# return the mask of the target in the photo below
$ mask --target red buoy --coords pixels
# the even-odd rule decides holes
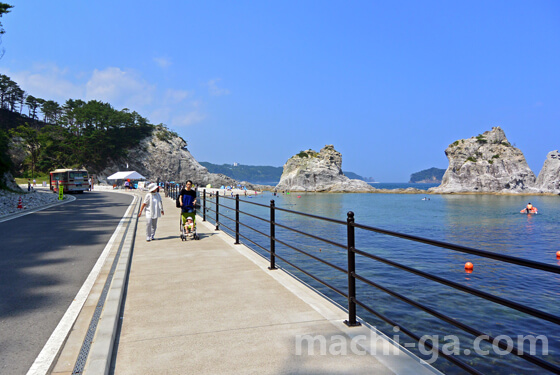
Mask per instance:
[[[465,266],[465,270],[470,271],[472,271],[474,267],[472,263],[470,262],[466,262],[464,268]]]

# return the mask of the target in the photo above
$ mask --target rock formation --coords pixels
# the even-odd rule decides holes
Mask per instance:
[[[444,175],[440,186],[429,189],[430,192],[441,193],[474,192],[529,193],[535,192],[535,176],[529,167],[522,152],[509,143],[503,130],[499,127],[494,127],[490,130],[476,137],[456,141],[446,149],[445,153],[449,160],[449,166]]]
[[[327,145],[318,153],[312,150],[303,151],[289,159],[284,166],[281,178],[275,190],[299,191],[304,192],[368,192],[376,190],[365,182],[360,180],[352,180],[344,175],[341,168],[342,164],[342,157],[340,153],[335,150],[333,145]]]
[[[548,153],[547,157],[541,170],[536,181],[535,185],[539,192],[560,194],[560,154],[558,150],[556,150]]]
[[[211,183],[213,187],[225,185],[235,185],[239,183],[233,179],[224,175],[211,173],[197,162],[187,149],[187,144],[181,137],[171,136],[165,131],[154,131],[153,135],[142,140],[138,146],[129,150],[126,158],[111,161],[107,167],[96,176],[102,182],[106,182],[106,177],[118,171],[127,170],[126,166],[128,163],[128,170],[135,170],[150,180],[154,181],[158,178],[162,181],[170,181],[183,182],[190,178],[195,184],[203,186]]]
[[[0,188],[6,188],[12,191],[17,192],[22,192],[22,190],[17,183],[16,183],[14,178],[10,172],[0,173]]]

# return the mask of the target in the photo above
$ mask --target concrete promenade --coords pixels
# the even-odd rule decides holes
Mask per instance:
[[[383,364],[377,356],[353,354],[350,349],[351,335],[371,334],[367,328],[347,328],[342,322],[348,317],[342,310],[280,270],[268,271],[266,261],[242,245],[234,245],[231,238],[198,218],[199,241],[181,241],[179,237],[179,212],[171,199],[164,199],[165,214],[159,221],[155,241],[146,242],[144,217],[138,223],[120,336],[116,349],[115,374],[352,374],[433,373],[432,369],[423,366],[414,358],[403,352],[382,357]],[[314,343],[315,355],[309,355],[307,345],[302,345],[303,356],[296,353],[296,339],[297,335],[322,335],[328,340],[338,334],[346,340],[349,354],[345,355],[321,355],[319,342]],[[391,344],[385,341],[379,342],[378,352],[382,346]]]
[[[348,317],[343,309],[281,270],[268,271],[269,262],[242,245],[233,245],[233,239],[198,217],[197,221],[200,240],[181,241],[179,235],[179,210],[172,199],[163,198],[165,215],[159,219],[155,241],[146,242],[144,217],[138,220],[137,227],[119,237],[126,255],[113,257],[118,264],[83,373],[87,375],[106,374],[182,374],[433,374],[438,372],[366,325],[350,328],[343,323]],[[112,261],[110,255],[50,374],[69,375],[74,367],[88,326]],[[118,310],[123,289],[125,294],[121,316]],[[119,332],[115,328],[119,320],[122,324]],[[129,253],[132,260],[128,268]],[[119,247],[114,245],[111,254]],[[138,210],[138,200],[133,210]]]

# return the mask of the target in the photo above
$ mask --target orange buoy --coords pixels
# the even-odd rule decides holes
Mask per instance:
[[[470,262],[466,262],[464,268],[465,266],[465,270],[470,271],[472,271],[474,267],[472,263]]]
[[[559,258],[560,260],[560,251],[557,251],[556,255],[558,259]]]

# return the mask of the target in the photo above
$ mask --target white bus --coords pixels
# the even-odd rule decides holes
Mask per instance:
[[[62,188],[64,193],[70,193],[77,192],[81,193],[89,189],[89,178],[87,170],[79,169],[56,169],[50,173],[50,189],[54,192],[58,193],[60,188]]]

